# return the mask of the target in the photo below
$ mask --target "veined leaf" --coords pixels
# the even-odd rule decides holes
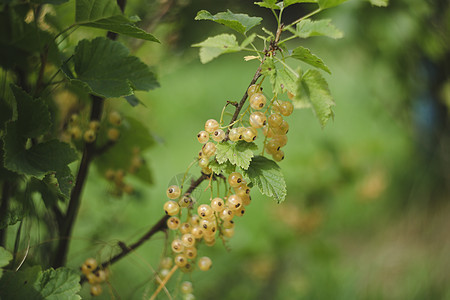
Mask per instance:
[[[299,46],[292,51],[291,57],[294,58],[298,59],[308,64],[317,68],[319,68],[331,74],[331,72],[321,59],[313,54],[312,54],[310,50],[301,46]]]
[[[289,29],[293,34],[301,38],[307,38],[313,36],[327,36],[335,39],[343,37],[343,33],[334,26],[329,19],[321,20],[317,21],[313,21],[309,19],[305,19],[307,20],[303,20],[296,25],[296,29],[294,30],[290,28]]]
[[[240,141],[236,143],[225,142],[217,144],[216,155],[216,159],[219,164],[223,164],[229,161],[233,165],[235,165],[245,170],[248,169],[251,160],[254,155],[252,150],[256,150],[257,148],[256,144],[252,143],[248,143],[244,141]]]
[[[258,5],[258,6],[271,9],[275,9],[279,10],[281,7],[277,4],[277,0],[265,0],[261,2],[254,2],[254,4]],[[284,2],[280,2],[281,4]]]
[[[216,160],[212,160],[208,165],[214,173],[218,175],[222,173],[228,174],[229,173],[234,172],[235,168],[235,166],[228,161],[224,162],[225,163],[220,163]]]
[[[241,50],[241,48],[238,44],[235,35],[229,34],[221,34],[213,37],[210,37],[204,41],[200,43],[192,45],[194,47],[200,47],[200,61],[204,64],[223,54],[228,53],[237,52]]]
[[[271,197],[279,203],[284,201],[287,193],[285,180],[280,168],[274,161],[267,158],[263,156],[255,156],[252,160],[247,170],[244,175],[250,179],[251,183],[255,186],[257,186],[261,193],[270,197]]]
[[[328,120],[334,117],[334,113],[332,109],[335,104],[330,92],[327,83],[318,70],[308,70],[298,79],[296,96],[294,99],[294,105],[298,108],[304,108],[310,106],[318,119],[321,126],[323,128]]]
[[[284,69],[283,67],[279,68],[274,62],[272,57],[267,57],[263,64],[262,68],[261,73],[269,77],[272,87],[273,91],[278,94],[288,91],[295,94],[297,88],[296,81],[298,77],[289,70]]]
[[[155,74],[141,61],[137,57],[129,56],[129,51],[125,46],[118,42],[110,40],[106,38],[100,37],[91,41],[83,40],[79,42],[75,50],[74,59],[76,78],[71,81],[82,85],[92,93],[106,98],[127,96],[133,94],[135,90],[149,90],[159,87]]]
[[[104,29],[113,32],[133,37],[150,41],[159,42],[157,38],[138,27],[134,24],[134,20],[132,20],[123,15],[115,0],[76,0],[76,9],[75,20],[77,25]]]
[[[317,0],[283,0],[284,6],[284,8],[288,7],[290,5],[298,3],[317,3]]]
[[[210,20],[215,22],[226,26],[242,34],[244,34],[252,28],[258,25],[263,19],[259,17],[251,17],[245,14],[237,14],[233,13],[229,10],[226,12],[217,13],[216,15],[212,15],[212,14],[205,10],[200,10],[194,20]]]
[[[11,261],[13,257],[12,254],[2,247],[0,247],[0,279],[2,276],[3,272],[2,268],[8,265],[9,263],[9,261]]]

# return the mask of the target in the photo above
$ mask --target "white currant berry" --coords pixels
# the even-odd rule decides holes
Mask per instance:
[[[214,155],[216,151],[216,145],[214,143],[210,142],[207,143],[202,146],[202,150],[203,154],[207,157],[210,157]]]
[[[197,134],[197,138],[199,142],[203,144],[207,142],[208,142],[209,138],[209,133],[205,131],[201,131]]]
[[[213,140],[217,142],[222,142],[220,141],[224,140],[225,136],[225,132],[221,129],[217,129],[217,131],[216,129],[212,135]]]
[[[225,220],[227,221],[223,221],[222,226],[222,227],[226,229],[229,228],[234,228],[235,225],[233,220]]]
[[[175,217],[170,217],[167,221],[167,225],[169,229],[174,230],[178,229],[180,224],[180,222],[179,218]]]
[[[159,275],[160,279],[164,279],[165,278],[169,275],[170,271],[169,269],[161,269],[159,273]],[[159,285],[159,282],[158,283]]]
[[[182,234],[186,234],[191,232],[192,226],[190,223],[186,222],[185,222],[180,225],[179,230]]]
[[[212,264],[212,262],[210,258],[205,256],[203,257],[201,257],[198,261],[198,266],[200,270],[205,271],[209,270],[211,268]]]
[[[201,219],[198,214],[195,214],[191,215],[189,219],[189,223],[193,226],[195,226],[199,225],[199,223]]]
[[[260,112],[261,111],[256,111],[251,114],[249,118],[250,125],[254,128],[260,128],[267,124],[267,118],[264,113]]]
[[[280,105],[279,104],[280,112],[283,116],[287,116],[291,115],[294,109],[294,108],[293,104],[289,101],[282,101]]]
[[[200,160],[199,158],[198,164],[201,169],[202,167],[202,169],[207,167],[209,163],[209,160],[206,158],[201,158]]]
[[[233,188],[236,194],[242,198],[244,196],[248,196],[250,193],[250,188],[245,184],[241,184]]]
[[[99,130],[100,126],[100,122],[97,120],[92,120],[93,121],[90,121],[88,126],[90,126],[88,127],[96,132]]]
[[[269,138],[272,138],[274,135],[273,129],[266,125],[267,126],[263,126],[262,129],[263,135]]]
[[[203,204],[199,206],[197,210],[199,216],[203,218],[208,218],[212,216],[214,212],[210,205],[204,204]]]
[[[282,135],[286,135],[288,133],[289,129],[289,125],[287,121],[283,120],[282,124],[280,125],[279,129]]]
[[[283,122],[283,118],[280,114],[276,113],[272,113],[268,118],[268,123],[271,128],[276,128],[280,127],[281,123]]]
[[[181,198],[178,202],[181,207],[188,207],[192,202],[192,201],[191,197],[190,197],[186,195],[182,197]]]
[[[220,212],[224,210],[225,208],[225,204],[223,200],[223,199],[216,197],[218,198],[214,198],[211,202],[211,208],[216,212]]]
[[[202,168],[201,172],[206,175],[208,175],[212,174],[212,169],[208,167],[204,168]]]
[[[228,183],[229,183],[231,187],[238,187],[243,182],[243,178],[241,174],[237,172],[232,172],[228,177]]]
[[[160,264],[160,268],[165,269],[170,269],[172,267],[173,263],[173,262],[172,258],[168,257],[164,257],[161,261]]]
[[[234,214],[232,210],[228,208],[225,208],[220,214],[220,218],[225,221],[228,220],[232,220],[232,219],[234,216]]]
[[[275,161],[279,161],[283,160],[285,156],[284,157],[284,152],[281,150],[276,151],[273,155],[272,153],[272,156]]]
[[[242,206],[240,208],[234,211],[235,216],[241,217],[242,216],[245,214],[245,208],[246,207]]]
[[[179,267],[185,267],[188,262],[188,261],[187,257],[183,254],[180,254],[176,255],[174,260],[176,265]]]
[[[232,128],[229,133],[229,139],[232,141],[239,141],[241,137],[241,134],[239,129],[237,128]]]
[[[195,244],[195,237],[190,233],[185,233],[187,234],[183,234],[183,236],[181,238],[182,244],[183,242],[184,247],[193,247]]]
[[[81,127],[75,126],[71,128],[69,132],[72,139],[74,140],[78,140],[80,139],[82,135],[82,132],[80,128]]]
[[[194,247],[187,247],[189,248],[185,248],[184,253],[185,254],[187,258],[192,260],[193,259],[197,256],[197,249]]]
[[[184,250],[184,246],[183,242],[179,239],[176,239],[172,241],[171,245],[172,251],[176,253],[180,253]]]
[[[181,284],[180,289],[183,294],[189,294],[193,292],[193,286],[191,282],[189,281],[185,281]]]
[[[214,119],[210,119],[205,122],[205,131],[209,132],[207,133],[212,133],[216,130],[219,129],[219,123]]]
[[[237,210],[241,208],[242,206],[242,200],[238,195],[234,194],[232,195],[230,195],[227,200],[227,205],[232,211]]]
[[[169,186],[166,192],[167,195],[169,199],[175,199],[179,197],[181,193],[181,192],[180,188],[176,185],[172,185],[170,186]]]
[[[234,228],[226,228],[222,230],[223,237],[224,236],[228,238],[230,238],[234,236],[235,230]]]
[[[95,284],[90,287],[90,294],[93,296],[99,296],[102,292],[102,288],[100,284]]]
[[[119,139],[120,135],[120,131],[116,128],[112,128],[108,129],[107,135],[109,140],[112,141],[117,141]]]
[[[164,210],[167,215],[173,216],[178,214],[180,210],[180,207],[178,203],[172,200],[168,200],[164,205]]]
[[[201,239],[203,236],[203,228],[199,226],[194,226],[193,228],[192,226],[191,234],[197,239]]]
[[[96,284],[97,282],[96,275],[93,273],[88,273],[87,275],[86,273],[86,278],[90,284]]]
[[[275,142],[271,140],[266,143],[265,148],[268,154],[273,154],[281,149],[280,145]]]
[[[250,97],[254,94],[258,92],[260,92],[260,87],[256,84],[252,84],[252,86],[251,84],[247,90],[248,97]]]
[[[258,110],[262,109],[266,104],[267,100],[265,96],[261,93],[254,93],[250,98],[250,105],[253,109]]]
[[[275,135],[271,141],[281,147],[284,147],[287,143],[288,139],[286,135],[276,135],[276,137]]]
[[[107,272],[104,270],[97,270],[99,271],[95,272],[96,280],[97,283],[102,283],[106,281],[107,277]]]
[[[87,272],[89,273],[93,271],[98,267],[98,263],[97,263],[96,259],[92,258],[87,258],[89,259],[86,259],[83,265],[85,266]]]
[[[73,124],[77,124],[79,120],[79,115],[77,114],[73,114],[70,116],[69,123]]]
[[[247,206],[251,204],[251,199],[250,195],[243,195],[245,196],[241,196],[242,202],[244,206]]]
[[[256,129],[252,127],[247,127],[249,128],[246,128],[242,135],[244,140],[247,142],[251,142],[255,140],[257,136],[257,131]]]

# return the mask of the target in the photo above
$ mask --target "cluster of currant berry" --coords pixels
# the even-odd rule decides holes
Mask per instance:
[[[134,190],[133,186],[125,182],[124,179],[126,175],[125,171],[122,169],[115,170],[111,169],[108,169],[105,173],[105,175],[106,179],[114,184],[114,189],[112,192],[113,195],[120,196],[123,194],[121,193],[131,194],[135,191]]]
[[[68,128],[67,133],[69,134],[71,141],[77,141],[82,139],[87,143],[93,143],[97,138],[101,124],[100,121],[96,120],[91,121],[86,125],[83,126],[82,121],[79,114],[72,114],[69,120]],[[120,132],[118,128],[122,121],[122,119],[119,113],[113,110],[108,116],[109,124],[113,126],[107,130],[107,135],[109,140],[113,141],[117,141],[120,136]],[[86,127],[84,131],[81,128]]]
[[[86,277],[86,278],[91,285],[90,292],[92,296],[97,296],[102,293],[102,289],[101,284],[107,280],[109,275],[107,269],[98,269],[98,265],[97,261],[93,258],[87,258],[81,267],[81,271]]]

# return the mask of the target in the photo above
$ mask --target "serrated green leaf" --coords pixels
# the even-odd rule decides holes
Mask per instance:
[[[68,166],[64,166],[61,170],[56,170],[55,176],[58,182],[59,189],[64,196],[69,197],[74,184],[74,178],[70,169]]]
[[[290,91],[291,93],[295,94],[296,88],[296,84],[297,76],[290,71],[283,68],[278,68],[275,63],[272,57],[267,57],[263,64],[262,68],[261,73],[269,77],[270,81],[272,85],[272,89],[275,93],[280,94],[286,91]]]
[[[3,276],[0,280],[0,299],[18,300],[27,299],[38,299],[55,300],[57,299],[72,300],[82,299],[77,294],[81,288],[80,283],[79,285],[80,277],[73,271],[66,268],[60,268],[56,270],[50,269],[42,272],[40,266],[34,266],[34,267],[23,269],[17,272],[5,272]]]
[[[279,203],[285,200],[286,194],[287,193],[285,180],[280,168],[274,161],[267,158],[263,156],[255,156],[252,160],[248,169],[245,174],[250,180],[254,186],[257,186],[261,193],[270,197],[271,197]]]
[[[83,40],[77,45],[73,59],[75,66],[75,71],[78,78],[71,81],[86,86],[92,93],[106,98],[127,96],[133,94],[135,90],[143,90],[147,91],[159,87],[154,73],[141,61],[137,57],[129,56],[129,51],[125,46],[118,42],[110,40],[106,38],[100,37],[91,41]]]
[[[122,13],[116,1],[108,0],[76,0],[76,12],[75,19],[77,25],[103,29],[113,32],[145,40],[156,42],[160,42],[157,38],[133,24],[136,20],[131,20],[124,15]]]
[[[108,169],[116,170],[121,169],[127,172],[129,170],[135,149],[138,149],[142,152],[154,145],[155,142],[153,137],[146,126],[139,120],[129,117],[125,117],[121,127],[120,136],[117,142],[107,151],[97,158],[94,162],[100,174],[105,174]],[[142,160],[142,164],[140,167],[133,175],[145,182],[150,184],[153,183],[153,177],[146,162]],[[106,131],[103,135],[100,131],[99,136],[106,136]]]
[[[317,3],[317,0],[283,0],[284,5],[284,9],[285,8],[293,4],[300,3]]]
[[[310,50],[301,46],[299,46],[292,51],[291,57],[297,59],[298,59],[308,64],[317,68],[319,68],[331,74],[331,72],[329,69],[320,58],[313,54],[312,54]]]
[[[369,0],[372,5],[380,7],[387,7],[389,3],[389,0]]]
[[[2,247],[0,247],[0,279],[2,276],[3,272],[2,268],[8,265],[10,261],[11,261],[13,257],[11,253]]]
[[[323,9],[324,9],[336,6],[341,4],[347,1],[348,0],[317,0],[317,4],[318,3],[320,8]]]
[[[81,287],[79,283],[80,281],[80,276],[73,271],[67,268],[59,268],[55,270],[51,268],[41,273],[38,279],[35,283],[34,286],[43,298],[47,300],[54,300],[65,299],[70,300],[81,299],[81,297],[76,294],[80,291]]]
[[[21,89],[15,85],[11,85],[11,89],[14,95],[17,106],[17,115],[18,113],[17,125],[18,133],[23,137],[32,138],[36,138],[42,135],[48,131],[51,125],[50,113],[46,104],[40,99],[34,99]]]
[[[318,119],[321,126],[323,128],[328,120],[334,117],[334,113],[332,109],[335,103],[332,97],[327,83],[318,70],[308,70],[297,80],[297,91],[294,100],[294,105],[298,108],[304,108],[310,106]]]
[[[248,143],[244,141],[240,141],[236,143],[223,142],[217,145],[216,155],[216,159],[219,164],[227,163],[225,162],[229,161],[233,165],[237,166],[245,170],[249,167],[251,159],[254,155],[253,150],[256,150],[257,148],[256,144],[252,143]]]
[[[218,175],[223,173],[227,174],[228,173],[234,172],[235,168],[235,166],[228,161],[224,162],[225,163],[220,163],[216,160],[212,160],[208,165],[214,173]]]
[[[200,10],[194,20],[210,20],[215,22],[226,26],[242,34],[244,34],[252,28],[258,25],[263,19],[259,17],[251,17],[245,14],[237,14],[233,13],[229,10],[226,12],[221,12],[214,15],[205,10]]]
[[[313,36],[325,36],[336,39],[343,37],[343,33],[339,30],[332,24],[330,19],[321,20],[317,21],[313,21],[309,19],[305,19],[307,20],[303,20],[296,25],[296,29],[289,28],[289,30],[295,35],[301,38],[307,38]]]
[[[6,127],[6,133],[4,137],[4,163],[6,168],[19,174],[30,175],[42,179],[48,172],[61,170],[70,163],[74,161],[78,158],[77,153],[68,144],[55,140],[50,141],[34,145],[28,149],[25,148],[26,140],[19,135],[16,122],[9,122]]]
[[[201,62],[204,64],[223,54],[228,53],[237,52],[241,50],[241,48],[238,44],[235,35],[229,34],[221,34],[216,36],[207,38],[206,40],[200,43],[192,45],[194,47],[201,47],[199,53]]]
[[[254,4],[259,6],[262,7],[271,9],[275,9],[279,10],[280,8],[281,7],[277,5],[277,0],[265,0],[261,2],[254,2]]]

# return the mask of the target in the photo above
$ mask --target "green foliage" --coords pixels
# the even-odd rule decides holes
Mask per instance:
[[[288,31],[290,31],[295,35],[301,38],[306,38],[314,36],[325,36],[336,39],[343,37],[343,33],[339,30],[332,24],[330,19],[319,20],[317,21],[313,21],[309,19],[305,19],[296,24],[295,30],[289,27]]]
[[[212,160],[208,165],[214,173],[218,175],[221,174],[228,174],[235,171],[236,166],[234,165],[229,161],[228,160],[223,163],[220,163],[216,160]]]
[[[323,70],[331,74],[331,72],[329,69],[320,58],[313,54],[312,54],[310,50],[301,46],[300,46],[291,51],[292,52],[291,57],[302,61],[310,65]]]
[[[332,109],[335,103],[332,97],[327,83],[318,70],[309,70],[299,77],[297,82],[298,86],[294,103],[299,108],[311,107],[313,111],[318,119],[320,124],[323,128],[328,120],[334,117],[334,113]]]
[[[252,150],[256,150],[257,148],[256,144],[252,143],[248,143],[244,141],[240,141],[236,143],[222,142],[217,145],[216,155],[216,159],[219,164],[225,164],[228,160],[231,164],[241,168],[242,169],[247,170],[254,155]]]
[[[79,284],[80,277],[73,271],[67,268],[51,269],[41,271],[40,266],[35,266],[27,269],[16,272],[5,272],[3,276],[0,280],[0,296],[4,299],[46,299],[50,300],[57,299],[63,299],[72,300],[81,299],[81,297],[77,294],[81,288]]]
[[[317,0],[317,4],[318,3],[320,8],[323,9],[324,9],[336,6],[343,3],[347,1],[348,0]]]
[[[248,168],[244,173],[246,177],[250,178],[251,183],[259,189],[261,193],[270,197],[271,197],[279,203],[284,201],[287,193],[285,180],[280,168],[277,163],[263,156],[255,156],[252,160]]]
[[[245,35],[249,30],[256,26],[260,24],[263,18],[257,17],[250,17],[245,14],[235,14],[230,11],[218,13],[216,15],[212,15],[207,10],[202,10],[197,13],[195,20],[210,20],[220,24],[222,24],[240,33]]]
[[[71,81],[83,86],[90,92],[96,95],[108,98],[127,96],[133,94],[135,90],[148,90],[160,87],[154,73],[150,71],[149,67],[139,60],[137,57],[129,55],[129,50],[119,42],[112,41],[106,38],[99,37],[91,41],[83,40],[76,46],[74,57],[74,67],[77,77]]]
[[[236,36],[231,34],[221,34],[216,36],[207,38],[206,40],[200,43],[192,45],[195,47],[200,47],[200,59],[202,63],[206,63],[221,55],[226,53],[239,52],[241,49],[236,39]]]
[[[151,34],[146,32],[135,25],[132,20],[123,15],[116,1],[108,0],[76,0],[76,13],[75,20],[77,25],[103,29],[120,34],[129,36],[135,38],[142,39],[159,43],[159,40]]]
[[[0,278],[2,277],[3,273],[3,267],[7,266],[12,259],[13,258],[12,254],[2,247],[0,247]]]
[[[262,66],[261,73],[269,77],[272,85],[272,89],[274,93],[279,94],[288,91],[295,94],[296,86],[296,79],[297,74],[291,73],[293,72],[282,67],[281,68],[275,64],[273,57],[267,57]]]

